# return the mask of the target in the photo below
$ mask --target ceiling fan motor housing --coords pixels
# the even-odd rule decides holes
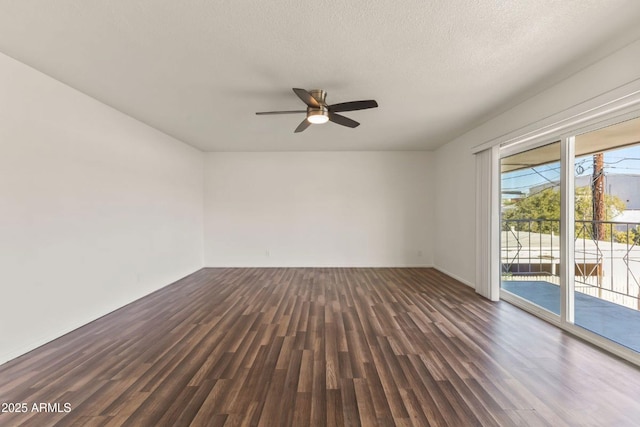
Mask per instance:
[[[309,91],[309,92],[313,98],[317,100],[320,105],[325,106],[326,104],[326,92],[323,90],[318,89],[314,89]]]
[[[319,106],[307,106],[307,122],[314,124],[319,124],[326,123],[329,119],[329,111],[325,101],[326,99],[326,92],[323,90],[315,89],[309,91],[309,94],[318,102]]]

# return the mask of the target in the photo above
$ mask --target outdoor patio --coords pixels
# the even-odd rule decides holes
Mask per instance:
[[[574,295],[575,319],[575,324],[586,329],[634,350],[640,352],[640,312],[611,302],[581,293],[576,291]],[[502,289],[527,300],[555,314],[560,314],[560,286],[545,281],[505,280],[502,283]]]

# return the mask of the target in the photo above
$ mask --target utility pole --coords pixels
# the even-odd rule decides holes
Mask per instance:
[[[604,171],[604,166],[603,153],[597,153],[593,155],[592,197],[593,217],[593,221],[592,225],[593,229],[593,236],[594,240],[605,240],[605,224],[600,221],[606,221],[605,204]]]
[[[593,238],[595,242],[605,239],[605,224],[601,222],[606,220],[605,216],[604,183],[604,167],[603,152],[593,154],[592,198],[593,214]],[[602,261],[598,255],[597,266],[596,264],[598,285],[599,289],[598,298],[602,298],[601,292],[602,280]]]

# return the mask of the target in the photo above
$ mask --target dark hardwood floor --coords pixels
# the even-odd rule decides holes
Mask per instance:
[[[276,269],[205,269],[56,340],[28,354],[0,366],[0,403],[28,403],[27,413],[0,413],[1,426],[174,426],[191,425],[338,426],[342,425],[385,426],[472,425],[637,426],[640,419],[640,370],[585,343],[504,302],[491,303],[440,272],[430,269]],[[32,412],[33,404],[50,403],[52,412]]]

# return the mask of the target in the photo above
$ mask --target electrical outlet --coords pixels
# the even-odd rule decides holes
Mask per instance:
[[[423,253],[422,250],[418,250],[417,252],[417,256],[420,257],[422,257]]]

